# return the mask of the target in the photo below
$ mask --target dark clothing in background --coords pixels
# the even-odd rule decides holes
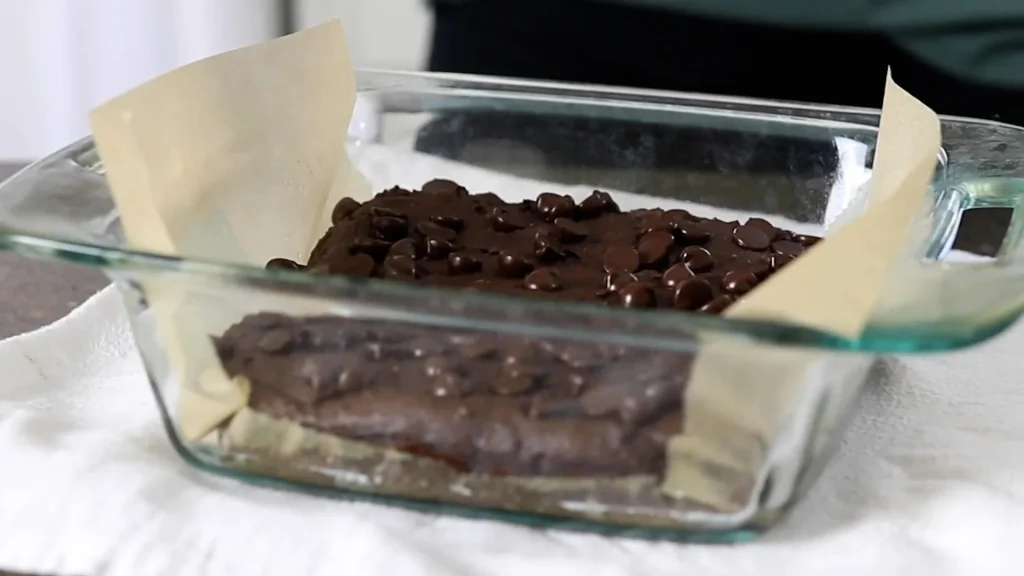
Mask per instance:
[[[430,70],[556,80],[871,107],[880,107],[886,67],[891,65],[897,81],[939,113],[998,120],[1024,126],[1024,91],[988,87],[960,80],[913,57],[882,35],[845,31],[807,31],[732,22],[635,5],[576,0],[473,0],[454,2],[442,0],[436,4],[436,24],[429,64]]]

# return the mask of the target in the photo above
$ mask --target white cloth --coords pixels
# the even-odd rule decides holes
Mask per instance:
[[[426,515],[388,507],[264,489],[193,470],[176,455],[166,437],[118,295],[109,288],[54,325],[0,343],[0,569],[88,576],[294,575],[499,576],[586,574],[593,576],[666,574],[703,576],[977,574],[1020,574],[1024,559],[1024,411],[1024,387],[1019,380],[1024,325],[973,351],[890,362],[866,394],[838,455],[809,495],[779,527],[755,543],[733,546],[648,542],[524,528],[486,521]],[[411,174],[409,162],[389,163],[372,154],[355,154],[376,187],[393,184],[417,185],[433,175],[457,176],[431,165]],[[511,189],[533,196],[539,184],[508,180],[499,186],[477,174],[460,174],[457,178],[475,190],[488,185],[503,195]]]
[[[193,470],[178,457],[167,440],[117,294],[108,288],[56,324],[0,343],[0,568],[86,576],[181,576],[204,574],[257,576],[362,574],[500,576],[585,574],[596,575],[698,574],[702,576],[797,575],[1019,574],[1024,557],[1024,417],[1024,388],[1019,380],[1024,324],[972,351],[891,362],[863,399],[837,458],[789,518],[758,542],[734,546],[659,543],[523,528],[493,522],[431,516],[387,507],[264,489]]]

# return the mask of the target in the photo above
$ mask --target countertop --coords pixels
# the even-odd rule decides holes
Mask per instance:
[[[98,271],[72,265],[30,260],[8,252],[0,252],[0,339],[38,328],[60,318],[100,289],[108,284],[108,280]],[[0,164],[0,182],[15,173],[21,166],[13,164]]]

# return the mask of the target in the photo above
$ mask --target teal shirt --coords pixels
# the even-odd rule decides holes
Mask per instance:
[[[1024,0],[600,0],[662,8],[755,23],[823,29],[835,29],[882,33],[922,60],[965,80],[1011,88],[1024,89]]]

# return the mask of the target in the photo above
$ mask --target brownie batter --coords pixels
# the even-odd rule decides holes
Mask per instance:
[[[298,317],[266,313],[246,317],[214,341],[227,373],[244,376],[252,382],[251,408],[320,431],[437,459],[460,471],[495,475],[609,477],[661,474],[667,439],[681,430],[683,387],[689,375],[689,357],[657,351],[496,335],[331,317]],[[534,200],[510,205],[492,193],[472,194],[454,182],[434,179],[415,192],[393,187],[363,204],[344,198],[334,209],[331,228],[314,249],[307,265],[275,258],[267,266],[357,276],[636,308],[665,308],[717,314],[819,239],[782,230],[756,217],[743,223],[701,218],[683,210],[642,210],[622,212],[609,194],[597,191],[578,204],[570,197],[546,193]]]

